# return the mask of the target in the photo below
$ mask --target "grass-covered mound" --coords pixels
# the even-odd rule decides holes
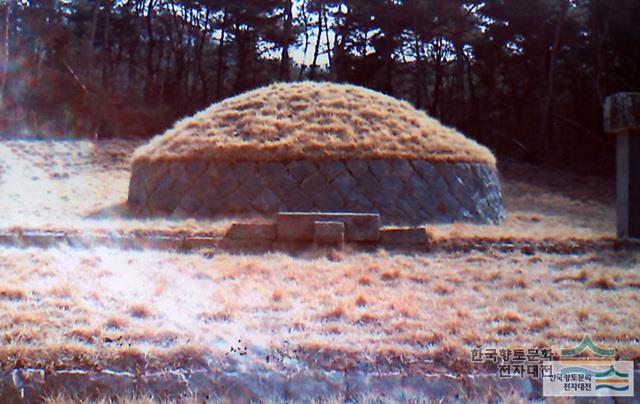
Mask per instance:
[[[136,152],[136,160],[180,160],[185,159],[274,161],[342,159],[406,158],[433,161],[463,161],[495,164],[495,159],[489,150],[414,108],[408,103],[368,89],[352,85],[330,83],[303,82],[274,84],[227,99],[183,120]]]

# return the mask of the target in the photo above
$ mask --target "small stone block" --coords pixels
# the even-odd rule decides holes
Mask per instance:
[[[183,243],[183,247],[186,249],[195,249],[212,248],[216,246],[219,240],[218,238],[212,237],[204,237],[200,236],[198,237],[188,237],[184,238]]]
[[[321,245],[341,247],[344,243],[345,235],[345,226],[343,222],[337,221],[314,221],[314,244]]]
[[[274,224],[258,224],[238,223],[234,223],[225,235],[225,238],[236,240],[274,240],[276,237],[276,228]]]
[[[640,93],[634,93],[620,93],[609,96],[605,99],[604,108],[604,129],[606,133],[617,134],[629,131],[640,130]]]
[[[368,242],[377,242],[379,238],[380,215],[376,213],[354,213],[338,212],[332,213],[296,212],[282,212],[277,215],[276,226],[277,239],[285,241],[314,241],[315,227],[314,223],[317,221],[338,221],[344,223],[345,227],[345,241]]]
[[[380,229],[380,241],[384,244],[412,244],[416,245],[420,244],[422,245],[430,243],[430,238],[425,228],[417,227],[389,227]]]

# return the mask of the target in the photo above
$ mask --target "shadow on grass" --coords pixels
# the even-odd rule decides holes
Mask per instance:
[[[142,216],[134,213],[130,208],[126,202],[123,202],[111,205],[110,205],[91,212],[84,217],[87,219],[98,219],[102,220],[115,219],[132,219],[141,218]]]

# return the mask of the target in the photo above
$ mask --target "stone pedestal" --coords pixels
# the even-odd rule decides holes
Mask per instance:
[[[623,239],[640,239],[640,93],[621,93],[610,96],[605,100],[604,111],[604,128],[606,132],[617,136],[617,237]]]

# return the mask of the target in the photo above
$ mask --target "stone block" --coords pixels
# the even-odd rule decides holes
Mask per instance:
[[[421,207],[418,201],[414,197],[407,195],[398,198],[397,203],[398,209],[401,213],[402,217],[404,217],[403,223],[415,223],[416,218],[419,211]]]
[[[213,180],[207,175],[203,175],[195,184],[189,193],[197,197],[203,203],[196,212],[203,215],[219,214],[224,203],[224,199],[218,190],[215,184],[211,182]]]
[[[260,224],[238,223],[234,223],[230,228],[225,235],[225,238],[236,240],[275,240],[276,236],[276,228],[275,224]]]
[[[418,216],[420,224],[421,223],[431,223],[433,222],[433,218],[429,211],[421,207],[418,212]]]
[[[242,182],[247,178],[254,175],[256,171],[256,162],[248,161],[242,161],[234,164],[233,171],[237,179]]]
[[[253,200],[263,191],[267,189],[267,183],[260,174],[255,172],[249,176],[244,178],[242,183],[239,188],[249,199]]]
[[[448,182],[440,176],[436,175],[429,180],[423,177],[428,185],[429,189],[437,198],[441,200],[444,198],[451,198],[451,192],[449,188]]]
[[[411,163],[415,171],[429,184],[433,178],[437,176],[434,165],[430,162],[422,160],[412,160]]]
[[[388,160],[380,159],[374,159],[369,162],[369,169],[375,176],[380,182],[385,178],[389,177],[391,174],[391,165]]]
[[[169,163],[165,161],[160,161],[156,162],[145,163],[149,165],[149,169],[146,187],[148,197],[155,192],[158,187],[160,181],[168,177],[171,177],[171,174],[169,170]]]
[[[200,177],[207,169],[208,167],[206,162],[202,160],[190,160],[185,163],[185,170],[188,176],[192,179]]]
[[[321,193],[326,192],[328,188],[328,184],[324,178],[316,173],[303,180],[300,186],[303,192],[304,192],[312,198],[317,194]]]
[[[316,162],[316,164],[320,172],[325,178],[327,181],[331,181],[339,175],[347,170],[346,166],[342,161],[338,160],[324,160]]]
[[[189,192],[196,192],[203,193],[207,188],[215,187],[217,182],[216,179],[210,176],[205,172],[198,178],[194,181]]]
[[[300,211],[309,210],[313,208],[313,202],[310,196],[306,194],[299,189],[295,188],[280,197],[288,210],[295,210]]]
[[[176,194],[181,199],[187,191],[188,192],[192,187],[194,182],[194,178],[189,177],[185,172],[183,174],[176,176],[175,180],[171,188],[170,192]]]
[[[322,176],[318,174],[314,174],[303,181],[300,187],[318,209],[333,211],[342,209],[343,205],[342,199],[337,191],[330,186]]]
[[[400,192],[404,186],[404,182],[398,177],[391,175],[378,180],[380,181],[380,192],[388,198],[395,198]]]
[[[275,178],[283,176],[286,174],[288,175],[288,171],[283,163],[277,163],[261,163],[258,167],[258,171],[266,178]]]
[[[357,190],[354,190],[343,195],[344,201],[346,209],[354,211],[375,211],[373,203],[365,196]]]
[[[346,162],[348,169],[355,178],[360,178],[369,172],[368,162],[364,160],[350,160]]]
[[[162,177],[161,177],[156,181],[153,193],[165,193],[170,192],[172,188],[175,181],[175,177],[170,173],[167,174]]]
[[[299,184],[286,170],[281,174],[275,174],[271,177],[269,174],[263,173],[263,177],[269,184],[272,191],[281,198],[293,190],[299,188]]]
[[[640,130],[640,93],[625,92],[612,95],[606,98],[604,104],[604,131],[611,134],[619,134],[624,132]]]
[[[150,187],[149,184],[150,166],[146,163],[138,163],[133,165],[128,195],[128,203],[135,206],[146,205]]]
[[[379,214],[369,213],[343,213],[339,212],[333,213],[284,212],[278,214],[276,222],[277,236],[277,240],[290,241],[313,241],[315,231],[314,222],[319,221],[336,221],[343,222],[345,226],[345,240],[349,241],[364,242],[377,242],[379,238],[379,234],[380,218]]]
[[[429,188],[428,184],[415,172],[407,181],[405,187],[403,191],[403,195],[411,195],[418,203],[422,208],[426,207],[428,209],[433,208],[437,204],[437,200],[432,192]]]
[[[402,244],[425,245],[430,244],[430,238],[425,228],[419,227],[385,227],[380,230],[380,242],[383,244]]]
[[[264,189],[259,189],[259,193],[253,200],[253,206],[259,211],[263,213],[273,213],[285,207],[284,205],[280,200],[275,194],[274,192],[267,188],[262,188]]]
[[[487,165],[489,164],[473,163],[468,163],[467,165],[469,168],[469,175],[474,178],[473,179],[472,183],[474,188],[481,189],[483,188],[485,184],[480,176],[480,169],[483,165]]]
[[[317,170],[315,166],[312,162],[305,160],[297,160],[289,163],[287,166],[289,173],[299,182],[301,182],[307,178],[317,173]]]
[[[230,193],[236,190],[240,183],[238,179],[233,171],[228,171],[222,175],[218,181],[216,185],[218,189],[225,193]]]
[[[409,161],[405,159],[395,159],[391,161],[392,170],[393,174],[392,175],[402,180],[402,181],[406,181],[414,174],[414,170]]]
[[[224,204],[227,209],[229,213],[247,213],[253,211],[251,204],[251,200],[240,190],[236,190],[229,195],[224,198],[225,201]]]
[[[344,171],[333,180],[331,184],[336,189],[340,192],[343,196],[352,192],[356,190],[358,184],[350,172]]]
[[[468,211],[468,210],[473,208],[473,204],[469,194],[462,180],[459,176],[454,167],[448,166],[443,172],[443,179],[447,182],[449,191],[448,195],[444,195],[444,199],[450,202],[447,198],[448,196],[455,201],[459,208],[454,208],[455,211],[459,211],[460,215],[455,216],[459,219],[463,219],[462,210]]]
[[[372,173],[367,173],[358,179],[358,188],[362,194],[364,194],[367,198],[371,199],[375,199],[380,193],[380,187],[379,183],[376,178]]]
[[[174,191],[173,186],[175,182],[173,177],[169,175],[159,181],[155,190],[150,196],[147,205],[153,210],[167,213],[171,213],[176,208],[182,197],[182,195]]]
[[[339,221],[314,221],[314,244],[321,245],[339,247],[343,246],[345,239],[345,226],[343,222]]]
[[[203,205],[200,210],[200,213],[207,215],[215,215],[221,213],[222,208],[224,204],[224,199],[218,190],[214,187],[209,187],[201,190],[200,198],[202,201]]]
[[[396,217],[401,213],[398,209],[397,202],[398,202],[395,198],[387,197],[383,192],[379,192],[370,198],[374,206],[374,210],[382,214],[383,218],[390,217]]]
[[[200,194],[192,190],[185,195],[184,195],[178,207],[180,209],[188,215],[191,214],[198,214],[203,204],[200,198]]]
[[[228,171],[228,163],[221,161],[211,161],[207,167],[205,171],[205,175],[215,180],[219,179],[222,175]]]
[[[314,194],[312,194],[312,198],[315,206],[322,211],[340,211],[346,208],[342,198],[338,192],[332,188],[328,188],[326,191]]]
[[[458,180],[460,181],[466,193],[470,193],[474,191],[477,187],[476,181],[476,177],[473,172],[473,167],[466,163],[459,163],[455,165],[455,169]]]

